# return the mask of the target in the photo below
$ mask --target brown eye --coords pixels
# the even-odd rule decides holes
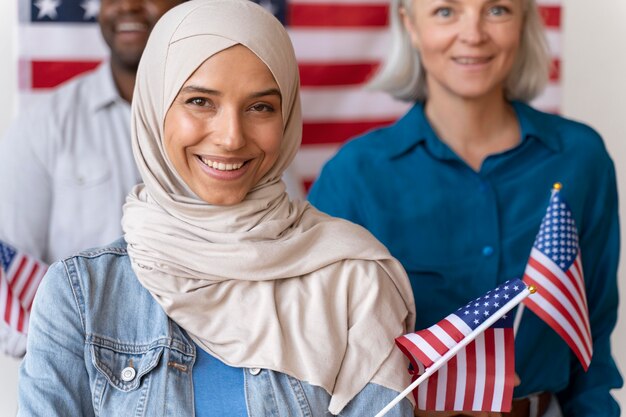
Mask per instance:
[[[194,97],[187,100],[186,101],[187,104],[190,104],[195,106],[206,107],[210,104],[208,100],[204,98],[200,97]]]
[[[274,107],[268,104],[264,103],[259,103],[250,107],[250,110],[257,112],[272,112],[274,111]]]

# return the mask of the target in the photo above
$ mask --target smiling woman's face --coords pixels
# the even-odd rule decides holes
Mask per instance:
[[[502,94],[505,81],[511,71],[520,45],[524,19],[523,15],[523,0],[413,0],[411,10],[403,10],[403,22],[408,31],[414,46],[420,53],[421,64],[425,67],[429,96],[444,94],[465,99],[478,98],[491,94]]]
[[[283,134],[283,122],[280,90],[269,69],[256,55],[244,46],[237,45],[211,56],[187,79],[167,113],[164,122],[164,144],[167,155],[180,176],[195,194],[207,203],[217,205],[232,205],[241,202],[249,192],[272,167],[278,158]]]

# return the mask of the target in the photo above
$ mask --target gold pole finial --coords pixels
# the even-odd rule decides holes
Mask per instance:
[[[532,294],[536,293],[537,289],[534,285],[529,285],[528,288],[529,292]]]
[[[553,189],[558,191],[562,189],[563,186],[562,185],[560,182],[556,182],[555,184],[554,182]]]

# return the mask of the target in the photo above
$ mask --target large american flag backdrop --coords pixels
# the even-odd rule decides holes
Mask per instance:
[[[362,85],[373,73],[386,53],[389,42],[387,31],[388,0],[260,0],[261,4],[272,11],[287,27],[292,38],[300,65],[304,122],[303,146],[295,161],[296,172],[307,187],[316,177],[324,162],[332,156],[342,142],[351,137],[374,127],[390,123],[403,114],[408,108],[408,104],[395,101],[383,93],[363,91]],[[95,20],[99,8],[98,0],[18,0],[19,4],[19,32],[18,36],[19,82],[21,103],[29,103],[32,95],[44,94],[55,86],[84,71],[94,68],[107,54],[107,48],[102,40]],[[544,94],[533,103],[541,110],[559,111],[561,97],[559,74],[561,51],[561,0],[539,0],[554,64],[550,83]]]

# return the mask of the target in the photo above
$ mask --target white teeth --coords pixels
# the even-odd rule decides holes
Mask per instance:
[[[484,63],[488,61],[488,58],[467,58],[461,57],[463,58],[456,58],[455,61],[461,64],[466,65],[477,64]]]
[[[117,32],[138,31],[146,31],[148,27],[144,24],[137,22],[122,22],[124,23],[119,23],[117,26]]]
[[[243,163],[227,163],[212,161],[205,158],[201,158],[202,162],[206,165],[214,169],[216,169],[222,171],[230,171],[239,169],[245,164]]]

